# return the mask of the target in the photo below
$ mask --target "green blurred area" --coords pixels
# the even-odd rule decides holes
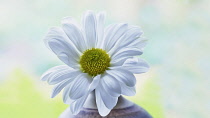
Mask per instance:
[[[10,75],[7,79],[6,83],[0,85],[0,118],[58,118],[59,114],[61,114],[67,107],[67,105],[63,104],[62,99],[58,101],[54,100],[46,99],[41,92],[36,89],[35,85],[30,76],[26,74],[22,71],[17,69],[12,73]],[[17,79],[12,79],[15,78]]]
[[[149,78],[149,81],[148,79],[143,87],[144,88],[141,92],[139,96],[141,98],[138,100],[133,101],[145,109],[155,118],[165,118],[164,114],[164,110],[161,102],[160,87],[157,84],[156,80],[152,78]],[[154,91],[155,89],[155,93]]]

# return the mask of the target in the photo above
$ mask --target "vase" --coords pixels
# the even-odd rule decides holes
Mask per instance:
[[[152,118],[152,116],[145,110],[143,108],[121,96],[118,98],[118,102],[117,104],[111,111],[108,115],[104,117],[100,116],[100,114],[98,112],[95,100],[95,95],[93,91],[88,97],[81,111],[76,115],[71,114],[70,109],[71,108],[67,108],[59,117],[60,118]]]

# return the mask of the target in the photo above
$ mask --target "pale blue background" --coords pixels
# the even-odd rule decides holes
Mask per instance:
[[[150,63],[151,68],[149,72],[145,74],[137,76],[137,96],[127,98],[131,100],[147,109],[155,118],[206,118],[210,117],[209,113],[210,109],[210,79],[209,75],[210,69],[210,32],[210,1],[206,0],[113,0],[35,0],[0,0],[0,118],[21,118],[25,117],[36,118],[56,118],[68,105],[63,104],[60,96],[54,99],[50,99],[51,86],[39,80],[40,75],[49,68],[62,63],[44,46],[43,39],[49,28],[53,26],[60,26],[60,20],[66,16],[71,16],[80,21],[82,13],[87,10],[102,11],[106,11],[107,15],[106,24],[121,22],[127,22],[134,25],[139,25],[145,31],[144,36],[148,38],[149,42],[142,57]]]

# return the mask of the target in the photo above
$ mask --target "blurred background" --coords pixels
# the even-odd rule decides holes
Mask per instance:
[[[31,0],[0,0],[0,118],[56,118],[69,106],[62,102],[61,94],[53,99],[50,98],[52,86],[44,82],[40,81],[41,74],[51,67],[63,64],[53,53],[46,48],[43,42],[43,38],[51,26],[61,26],[60,21],[64,16],[71,16],[80,21],[81,16],[86,10],[103,11],[107,12],[106,24],[121,22],[127,22],[134,25],[138,25],[144,30],[144,36],[149,39],[149,43],[145,49],[144,53],[141,57],[149,62],[151,67],[150,72],[140,75],[136,75],[137,79],[137,95],[132,97],[127,98],[143,107],[156,118],[210,118],[210,79],[209,75],[210,67],[210,11],[210,0],[116,0]]]

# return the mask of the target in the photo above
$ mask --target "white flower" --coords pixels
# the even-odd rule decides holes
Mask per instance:
[[[109,25],[107,28],[104,28],[104,13],[95,14],[93,11],[89,11],[84,14],[82,21],[82,27],[80,27],[74,19],[70,17],[67,17],[62,20],[62,28],[56,28],[58,27],[51,28],[44,40],[47,47],[55,53],[61,61],[62,61],[67,65],[57,66],[50,69],[42,75],[41,79],[48,82],[51,85],[55,85],[51,96],[54,97],[63,89],[63,99],[64,103],[70,104],[70,109],[73,114],[78,114],[80,110],[83,106],[90,92],[95,92],[96,102],[98,110],[101,116],[105,116],[115,107],[120,95],[124,95],[131,96],[135,95],[135,88],[136,80],[133,74],[145,73],[149,68],[148,64],[143,60],[136,56],[143,54],[142,50],[146,43],[145,39],[141,38],[142,32],[139,27],[129,25],[125,23],[121,23]]]

